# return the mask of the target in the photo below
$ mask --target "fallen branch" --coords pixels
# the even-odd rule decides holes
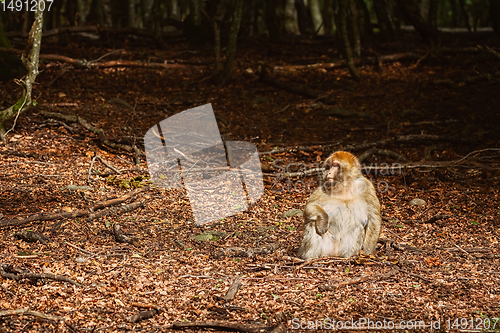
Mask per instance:
[[[116,241],[120,243],[128,243],[138,247],[139,244],[137,238],[128,236],[121,231],[121,228],[118,223],[113,225],[113,230],[115,238]]]
[[[94,213],[89,214],[87,218],[87,221],[89,221],[96,218],[100,218],[109,215],[120,214],[134,210],[140,207],[144,207],[145,203],[144,202],[136,201],[136,202],[118,207],[114,207]]]
[[[114,60],[102,62],[96,61],[90,61],[85,59],[81,59],[71,58],[66,56],[51,54],[43,54],[38,57],[41,59],[65,62],[72,65],[77,68],[84,68],[88,69],[97,68],[123,67],[142,68],[154,68],[169,69],[190,68],[197,65],[187,65],[175,63],[166,63],[138,62],[134,61],[122,60]],[[19,50],[10,48],[0,47],[0,52],[6,52],[21,55],[23,50]]]
[[[433,223],[439,220],[447,218],[451,216],[452,215],[444,214],[437,214],[433,216],[426,220],[419,221],[415,221],[415,222],[424,224],[429,223]]]
[[[242,284],[241,283],[242,277],[241,275],[237,277],[236,278],[224,296],[223,296],[219,298],[225,301],[228,302],[232,301],[235,297],[236,294],[240,288]]]
[[[23,240],[27,242],[39,242],[42,244],[46,244],[49,240],[50,239],[41,233],[35,231],[27,230],[23,230],[25,231],[17,232],[13,235],[19,239]]]
[[[7,287],[6,287],[2,285],[0,285],[0,286],[5,293],[11,296],[15,296],[15,294],[8,290]]]
[[[488,53],[494,57],[498,59],[500,59],[500,53],[492,49],[486,45],[477,45],[477,48],[480,50]]]
[[[430,161],[422,163],[420,162],[414,162],[403,164],[396,163],[392,163],[392,165],[382,165],[380,166],[364,165],[361,166],[361,171],[368,175],[373,172],[377,174],[383,172],[390,174],[400,174],[404,170],[426,168],[428,169],[445,168],[456,166],[460,160],[456,160],[452,161]],[[325,169],[323,168],[313,168],[299,172],[277,173],[281,177],[301,177],[324,173]],[[413,221],[419,223],[431,223],[436,221],[434,220],[424,221],[420,221],[406,220],[409,222]]]
[[[141,311],[137,314],[133,315],[130,319],[131,324],[132,323],[136,323],[145,319],[151,318],[160,312],[156,309],[152,309],[152,310]]]
[[[50,117],[55,118],[62,119],[68,122],[78,123],[91,132],[97,135],[102,144],[111,148],[119,150],[124,150],[131,153],[134,152],[136,156],[136,165],[138,165],[137,162],[143,154],[135,145],[133,146],[123,144],[119,144],[111,141],[106,138],[105,134],[103,129],[95,127],[89,123],[84,119],[78,116],[74,115],[67,115],[55,112],[43,111],[43,110],[39,113],[46,117]]]
[[[335,284],[331,284],[319,286],[319,291],[332,291],[345,286],[350,285],[356,284],[368,281],[377,281],[387,279],[391,277],[397,273],[397,269],[393,269],[388,272],[389,273],[379,275],[369,276],[364,276],[356,278],[346,280]]]
[[[121,28],[97,26],[89,26],[77,26],[59,27],[43,32],[42,36],[45,38],[55,36],[62,34],[80,33],[84,32],[100,34],[104,32],[108,34],[125,35],[133,35],[145,37],[157,38],[158,36],[150,31],[144,29],[130,28]],[[170,18],[163,20],[162,24],[174,26],[181,31],[184,27],[183,22]],[[177,32],[165,32],[161,34],[161,38],[177,38],[182,36],[182,31]],[[5,34],[9,37],[21,37],[23,38],[28,37],[28,33],[17,31],[13,31]]]
[[[102,159],[101,156],[100,156],[96,154],[96,159],[97,159],[107,167],[117,174],[121,174],[120,170],[119,170]]]
[[[83,249],[79,247],[68,242],[64,242],[65,244],[78,250],[82,252],[90,255],[95,257],[96,256],[98,255],[96,254],[95,254],[89,251]]]
[[[367,149],[378,146],[383,146],[392,143],[404,143],[416,141],[437,141],[467,144],[474,144],[474,142],[456,137],[422,134],[411,134],[409,135],[403,135],[377,141],[364,143],[353,144],[339,147],[342,143],[342,140],[331,144],[321,145],[302,146],[279,148],[266,152],[260,152],[259,155],[266,155],[275,154],[292,151],[305,151],[321,149],[322,150],[334,150],[340,148],[347,151],[355,151]]]
[[[25,279],[35,280],[42,279],[49,279],[63,282],[67,282],[76,286],[81,287],[81,284],[67,277],[53,274],[49,273],[24,273],[19,270],[14,268],[12,265],[0,264],[0,274],[3,278],[18,281]]]
[[[399,54],[386,55],[375,57],[368,57],[364,59],[355,59],[354,62],[355,65],[359,65],[372,64],[376,65],[385,62],[393,62],[405,59],[415,60],[419,59],[423,56],[418,54],[412,53],[397,53]],[[290,70],[319,69],[325,69],[342,68],[347,66],[346,61],[344,60],[340,60],[336,62],[324,63],[318,63],[306,65],[296,65],[280,66],[276,66],[272,69],[276,72],[286,70]]]
[[[373,148],[370,149],[359,155],[358,154],[358,159],[360,163],[362,163],[369,158],[374,155],[386,156],[394,159],[397,161],[401,160],[407,162],[408,160],[407,158],[402,155],[390,150],[373,147]]]
[[[209,328],[219,330],[228,330],[242,332],[258,332],[263,330],[268,331],[273,329],[274,327],[260,325],[256,325],[241,323],[236,323],[216,321],[196,321],[194,322],[173,322],[172,328],[176,329],[187,328]]]
[[[262,69],[259,76],[255,75],[253,71],[245,71],[244,74],[248,76],[254,80],[259,80],[271,86],[303,96],[312,99],[317,100],[321,100],[325,104],[335,104],[335,102],[331,100],[327,99],[327,96],[322,96],[308,89],[307,87],[286,82],[281,81],[268,76],[266,69]]]
[[[393,267],[397,270],[406,274],[420,279],[426,282],[431,283],[432,281],[428,279],[423,277],[420,275],[413,273],[407,271],[397,267]]]
[[[114,206],[122,203],[131,198],[144,191],[150,190],[150,186],[145,186],[143,187],[137,188],[131,191],[130,191],[121,197],[113,199],[112,199],[98,203],[92,207],[92,210],[96,210],[111,206]]]
[[[6,219],[0,221],[0,228],[4,227],[13,226],[19,226],[35,221],[45,221],[61,219],[68,219],[80,217],[86,215],[92,214],[96,210],[113,205],[119,204],[141,192],[149,189],[149,186],[144,186],[146,187],[139,188],[129,192],[122,197],[102,202],[97,204],[91,208],[81,210],[72,212],[50,213],[40,213],[29,216],[25,218],[15,218],[10,220]],[[116,212],[124,212],[128,210],[119,210]],[[107,215],[110,212],[106,212],[101,216]],[[93,218],[98,217],[96,212]],[[134,209],[139,206],[132,208]]]
[[[31,309],[19,309],[17,310],[10,310],[0,311],[0,317],[10,316],[29,315],[48,320],[56,321],[64,321],[67,319],[63,317],[48,315],[40,312],[29,310]]]
[[[378,243],[383,244],[387,246],[396,248],[397,250],[406,251],[404,250],[409,250],[415,252],[427,252],[423,250],[409,245],[403,244],[398,243],[391,239],[387,239],[379,238],[378,241]]]
[[[489,253],[493,251],[492,249],[486,248],[445,248],[438,248],[449,252],[463,251],[461,250],[463,250],[467,252],[468,253]]]

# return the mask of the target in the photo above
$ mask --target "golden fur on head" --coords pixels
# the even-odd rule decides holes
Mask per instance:
[[[343,151],[338,151],[329,156],[325,162],[325,164],[332,164],[333,161],[341,162],[349,164],[350,167],[355,169],[359,169],[360,167],[359,161],[358,161],[357,157],[349,152]]]

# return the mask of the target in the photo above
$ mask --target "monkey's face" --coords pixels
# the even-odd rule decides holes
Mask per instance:
[[[339,161],[333,160],[329,161],[327,160],[325,164],[325,169],[326,171],[324,175],[324,186],[329,189],[337,186],[341,183],[345,181],[345,173],[346,167],[342,165]]]
[[[342,152],[334,154],[327,159],[324,166],[325,170],[323,181],[324,181],[323,186],[326,190],[335,192],[339,190],[346,190],[353,184],[353,180],[357,178],[360,174],[359,164],[355,156],[349,153]]]
[[[326,176],[325,174],[325,179],[327,182],[331,182],[337,179],[338,179],[341,174],[342,170],[341,164],[337,161],[333,161],[330,163],[326,163],[327,171]]]

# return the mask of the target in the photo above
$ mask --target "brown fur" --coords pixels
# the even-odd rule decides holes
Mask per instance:
[[[374,253],[381,227],[380,204],[376,196],[375,190],[371,182],[361,174],[359,162],[355,156],[348,152],[341,151],[333,154],[325,161],[325,181],[309,198],[304,211],[305,227],[302,242],[298,252],[299,257],[308,260],[319,257],[333,256],[338,257],[348,257],[358,254],[360,249],[369,254]]]

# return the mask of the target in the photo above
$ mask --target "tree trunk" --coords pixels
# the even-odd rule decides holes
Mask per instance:
[[[151,30],[152,30],[154,26],[154,22],[151,18],[152,11],[154,3],[154,0],[141,0],[142,16],[144,29]]]
[[[471,27],[469,22],[469,18],[466,9],[465,10],[465,5],[464,0],[459,0],[459,3],[460,7],[465,23],[466,26],[469,32],[473,31],[471,29]]]
[[[309,0],[310,14],[312,19],[314,31],[316,34],[316,31],[318,35],[324,35],[325,33],[325,27],[323,23],[323,18],[322,18],[320,5],[318,0]]]
[[[64,12],[66,17],[68,20],[70,26],[75,26],[77,22],[76,23],[77,15],[77,5],[76,1],[72,0],[74,1],[67,1],[66,4]]]
[[[437,17],[439,6],[439,0],[430,0],[428,14],[428,18],[427,20],[432,26],[437,27]]]
[[[395,0],[406,21],[413,25],[416,30],[420,35],[425,42],[437,42],[439,34],[437,29],[422,18],[418,6],[414,0]]]
[[[324,2],[322,14],[324,25],[324,30],[326,35],[332,35],[333,31],[332,17],[331,4],[331,0],[324,0]]]
[[[395,40],[395,35],[394,31],[390,17],[388,13],[387,6],[385,0],[373,0],[373,6],[375,13],[377,17],[378,25],[384,40]]]
[[[85,0],[77,0],[78,18],[78,23],[81,24],[85,22],[86,22],[87,14],[88,14],[87,9],[87,1]]]
[[[111,11],[114,15],[111,15],[113,28],[114,27],[118,28],[122,27],[126,27],[128,14],[127,6],[124,6],[123,1],[124,0],[111,0]]]
[[[180,10],[178,2],[178,0],[170,0],[169,3],[169,17],[178,20],[180,20]],[[159,1],[160,0],[155,0],[155,3],[158,3]]]
[[[373,26],[370,19],[370,14],[364,0],[355,0],[355,5],[357,6],[358,10],[361,10],[363,24],[362,22],[364,37],[367,43],[372,44],[374,39],[374,37]]]
[[[454,29],[455,28],[458,26],[458,17],[459,13],[458,13],[456,0],[450,0],[450,6],[452,15],[451,20],[451,25]]]
[[[493,30],[498,34],[500,34],[500,0],[490,0],[489,12],[492,24]]]
[[[130,28],[135,28],[136,24],[136,17],[135,13],[136,13],[135,7],[136,3],[137,0],[127,0],[127,7],[128,11],[127,16],[127,27]]]
[[[246,34],[248,37],[252,37],[256,34],[256,30],[258,34],[257,21],[258,12],[256,4],[257,0],[250,0],[247,2],[248,14],[248,19],[246,23],[247,27]],[[245,24],[242,25],[245,26]]]
[[[349,40],[348,32],[347,27],[347,20],[349,0],[339,0],[339,10],[337,23],[337,27],[341,41],[342,41],[343,51],[347,66],[352,77],[359,81],[360,76],[355,66],[351,46]]]
[[[429,13],[430,5],[431,0],[421,0],[420,5],[420,13],[423,19],[428,21],[429,17]]]
[[[190,12],[188,16],[184,21],[186,26],[186,33],[188,44],[193,47],[203,47],[206,42],[206,31],[202,24],[202,7],[201,0],[189,0],[189,8]]]
[[[220,0],[217,6],[216,12],[213,18],[214,30],[214,52],[215,56],[214,71],[214,77],[220,74],[222,70],[221,55],[220,57],[221,49],[221,35],[220,31],[222,22],[227,10],[228,0]]]
[[[306,7],[304,3],[304,0],[294,0],[295,10],[297,14],[297,21],[299,29],[300,34],[303,35],[307,34],[308,25],[309,21],[309,18]]]
[[[96,22],[98,25],[103,26],[105,25],[105,18],[103,1],[101,0],[92,0],[90,12],[88,16],[88,20],[94,22]]]
[[[31,28],[28,41],[28,46],[30,46],[29,52],[23,62],[27,70],[27,74],[21,82],[23,88],[23,92],[21,97],[15,104],[4,110],[0,111],[0,140],[4,141],[5,137],[14,127],[17,119],[19,115],[29,109],[32,104],[32,89],[35,82],[36,78],[39,73],[38,69],[39,63],[39,56],[41,45],[43,25],[43,11],[39,8],[45,8],[46,4],[44,0],[39,0],[36,8],[35,17],[35,21]],[[13,127],[9,130],[5,132],[5,121],[12,118],[15,118]]]
[[[300,29],[299,31],[297,12],[295,6],[295,0],[285,0],[284,11],[283,10],[284,27],[286,32],[291,35],[299,35],[300,33]]]
[[[228,38],[227,49],[227,55],[224,67],[219,73],[215,73],[214,79],[217,84],[221,86],[226,85],[232,77],[234,69],[234,61],[236,50],[236,44],[242,16],[243,0],[234,0],[234,9],[233,13],[232,22]]]
[[[355,5],[353,0],[348,0],[348,7],[347,11],[349,12],[349,8],[351,15],[347,15],[350,28],[350,33],[352,48],[353,53],[355,57],[359,57],[361,54],[361,44],[359,28],[359,13]]]
[[[276,41],[279,40],[280,36],[279,29],[279,20],[276,12],[277,4],[277,0],[269,0],[264,2],[265,10],[265,17],[266,25],[270,40]]]

